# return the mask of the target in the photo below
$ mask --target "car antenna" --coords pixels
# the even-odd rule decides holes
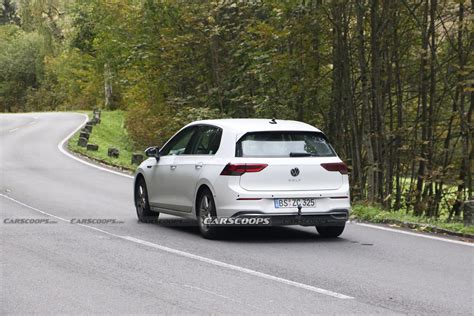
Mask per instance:
[[[276,119],[277,118],[272,118],[270,122],[268,123],[273,124],[277,124]]]

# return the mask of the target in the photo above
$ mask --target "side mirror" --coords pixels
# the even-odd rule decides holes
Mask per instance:
[[[156,147],[148,147],[145,151],[145,155],[148,157],[152,157],[156,158],[157,162],[160,158],[160,153],[158,148]]]

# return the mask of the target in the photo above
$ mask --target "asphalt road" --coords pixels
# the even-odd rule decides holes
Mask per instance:
[[[1,286],[0,313],[151,313],[324,314],[452,314],[474,315],[474,251],[473,244],[449,242],[353,224],[349,224],[340,239],[330,240],[320,238],[314,228],[275,228],[230,230],[222,241],[203,240],[195,227],[172,227],[155,224],[138,224],[132,199],[132,179],[91,167],[69,157],[58,149],[58,144],[84,121],[83,115],[64,113],[34,114],[0,115],[0,128]],[[71,224],[71,220],[88,218],[124,221],[116,224]],[[49,219],[50,223],[32,224],[10,223],[19,219]]]

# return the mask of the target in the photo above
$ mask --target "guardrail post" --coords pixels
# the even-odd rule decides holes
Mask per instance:
[[[79,137],[77,145],[81,147],[86,147],[87,145],[88,139],[84,137]]]
[[[88,151],[97,151],[99,147],[98,145],[94,144],[87,144],[87,147],[86,147]]]
[[[93,124],[89,121],[90,122],[87,122],[83,129],[83,130],[88,132],[89,134],[92,133]]]
[[[85,131],[81,131],[80,134],[79,138],[80,136],[80,138],[84,138],[88,140],[89,140],[90,135],[89,133]]]
[[[108,148],[108,155],[109,157],[118,158],[119,156],[119,150],[116,148]]]

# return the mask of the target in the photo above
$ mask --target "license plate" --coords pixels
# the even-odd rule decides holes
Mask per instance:
[[[274,202],[275,208],[297,208],[300,204],[302,208],[314,208],[316,205],[316,199],[308,198],[302,198],[296,199],[292,198],[289,198],[285,199],[275,199]]]

